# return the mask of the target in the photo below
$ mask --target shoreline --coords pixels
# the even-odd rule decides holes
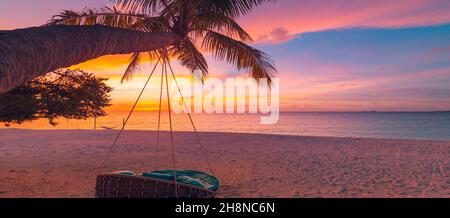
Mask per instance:
[[[243,132],[221,132],[213,131],[209,132],[205,131],[198,131],[199,134],[238,134],[236,135],[242,134],[249,135],[272,136],[300,137],[309,138],[323,138],[346,139],[369,140],[378,140],[409,141],[413,141],[436,142],[450,142],[450,139],[435,139],[413,138],[395,138],[361,137],[351,137],[341,136],[343,137],[335,136],[323,136],[305,135],[283,134],[284,133],[279,134],[275,133],[273,134],[265,133]],[[37,131],[35,132],[43,131],[59,131],[66,132],[70,131],[91,132],[93,133],[98,132],[113,132],[117,133],[121,130],[117,129],[99,129],[95,130],[85,129],[37,129],[15,128],[0,128],[0,133],[3,131]],[[129,130],[125,129],[124,132],[137,132],[135,133],[144,132],[156,132],[156,130],[132,129]],[[174,130],[173,132],[176,133],[186,134],[187,133],[194,133],[194,131],[178,131]],[[170,132],[165,130],[161,130],[161,132]]]
[[[274,135],[251,133],[237,133],[199,132],[201,139],[209,154],[209,158],[215,173],[221,182],[221,190],[216,197],[385,197],[450,197],[449,185],[450,165],[450,141],[395,139],[328,137],[284,135]],[[98,164],[112,143],[118,130],[44,130],[0,129],[0,197],[93,197]],[[135,130],[125,130],[109,160],[108,168],[101,172],[127,169],[140,173],[155,169],[155,151],[159,152],[160,168],[171,168],[167,132],[161,134],[162,146],[155,147],[155,131]],[[179,168],[208,171],[193,132],[175,132],[176,157]]]

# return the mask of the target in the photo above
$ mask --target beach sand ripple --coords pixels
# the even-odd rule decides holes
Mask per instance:
[[[222,133],[200,133],[209,155],[215,174],[221,181],[221,189],[217,197],[406,197],[450,197],[450,141],[434,141],[340,138]],[[115,170],[131,170],[137,172],[149,171],[159,168],[172,168],[168,133],[164,132],[161,146],[156,147],[155,140],[156,133],[147,131],[125,131],[111,156],[105,169],[98,169],[117,132],[115,131],[50,130],[46,131],[9,129],[0,131],[0,197],[94,197],[95,178],[98,172],[107,172]],[[194,169],[208,171],[207,166],[193,133],[187,132],[175,132],[177,169]],[[158,151],[158,167],[155,164],[155,151]]]

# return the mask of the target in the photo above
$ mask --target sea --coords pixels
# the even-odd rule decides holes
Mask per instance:
[[[450,140],[450,112],[280,112],[278,123],[270,125],[264,125],[260,123],[260,118],[268,114],[191,114],[195,128],[200,132],[229,132],[310,136],[354,137],[359,138],[419,139],[428,140]],[[33,129],[61,129],[98,130],[121,129],[128,115],[128,111],[112,111],[106,116],[95,119],[79,120],[71,120],[59,119],[56,126],[49,125],[47,120],[38,120],[23,123],[19,125],[15,124],[8,128]],[[135,111],[128,120],[125,126],[125,130],[156,130],[158,122],[158,112],[152,111]],[[172,127],[174,131],[193,131],[193,127],[187,113],[172,114]],[[162,112],[160,130],[169,130],[169,117],[167,112]],[[0,128],[7,128],[2,125]]]

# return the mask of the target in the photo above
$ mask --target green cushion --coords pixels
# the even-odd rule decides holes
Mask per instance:
[[[218,179],[210,175],[203,172],[192,170],[176,170],[177,178],[177,182],[178,182],[195,186],[213,191],[217,191],[219,188],[219,183]],[[165,180],[172,181],[174,180],[174,170],[159,170],[157,171],[147,172],[142,174],[142,176],[147,177]]]

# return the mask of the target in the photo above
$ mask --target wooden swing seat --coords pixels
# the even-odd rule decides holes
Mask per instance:
[[[174,190],[175,190],[175,182],[171,181],[134,175],[108,174],[102,174],[97,176],[96,185],[96,192],[95,196],[98,198],[176,198]],[[213,198],[217,191],[212,191],[207,189],[203,189],[195,186],[181,183],[177,183],[177,188],[178,198]]]

